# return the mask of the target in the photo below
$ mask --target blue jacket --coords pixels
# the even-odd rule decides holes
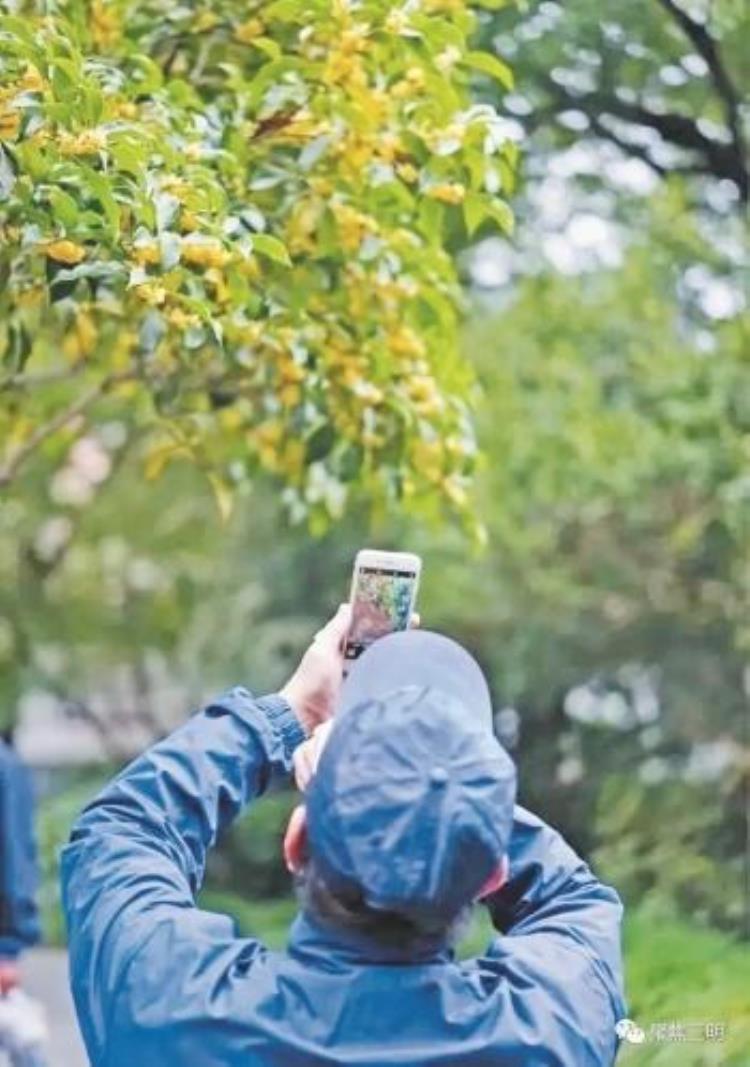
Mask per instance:
[[[204,874],[207,850],[241,810],[261,795],[274,775],[289,774],[292,754],[304,736],[288,706],[278,696],[255,700],[244,690],[235,688],[130,765],[79,818],[63,857],[62,882],[70,939],[72,988],[92,1067],[506,1067],[590,1067],[612,1064],[616,1052],[615,1023],[624,1014],[619,943],[620,904],[615,891],[602,885],[555,831],[521,808],[516,809],[510,853],[510,882],[491,900],[490,911],[499,932],[480,958],[460,962],[444,947],[414,958],[301,915],[292,926],[287,952],[269,951],[255,939],[237,937],[230,919],[198,909],[194,900]]]
[[[12,748],[0,740],[0,958],[15,958],[23,948],[34,944],[39,938],[39,924],[35,898],[37,887],[37,872],[33,828],[33,795],[30,775]]]

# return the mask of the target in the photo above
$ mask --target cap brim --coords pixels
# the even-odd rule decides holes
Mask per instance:
[[[475,659],[458,643],[444,635],[419,629],[393,633],[377,640],[356,660],[342,688],[339,711],[343,712],[368,700],[381,700],[396,691],[408,686],[432,688],[457,700],[473,715],[486,721],[488,728],[492,725],[492,705],[489,690],[482,671]]]

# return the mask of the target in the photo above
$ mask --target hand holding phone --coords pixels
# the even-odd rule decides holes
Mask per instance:
[[[349,604],[341,604],[335,614],[316,634],[292,676],[279,692],[286,699],[308,734],[333,715],[343,679],[343,649],[350,626],[351,610]]]
[[[345,669],[374,641],[388,633],[409,628],[415,605],[421,569],[421,558],[413,553],[381,551],[363,548],[356,556],[351,591],[351,623],[345,649]]]

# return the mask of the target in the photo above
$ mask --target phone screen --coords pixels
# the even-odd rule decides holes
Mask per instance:
[[[352,608],[352,623],[345,653],[346,659],[354,660],[375,640],[393,631],[403,630],[408,627],[413,606],[416,587],[417,575],[414,571],[402,570],[393,570],[375,567],[363,566],[357,569]]]

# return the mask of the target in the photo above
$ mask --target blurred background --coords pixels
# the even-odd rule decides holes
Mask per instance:
[[[471,548],[460,531],[385,515],[349,516],[317,535],[291,522],[274,483],[260,478],[241,490],[231,519],[221,524],[204,476],[179,461],[147,485],[121,420],[103,418],[70,450],[63,468],[37,466],[23,493],[0,507],[0,701],[39,786],[45,936],[50,945],[64,944],[55,866],[74,815],[117,767],[215,691],[239,682],[260,693],[279,686],[320,621],[346,596],[353,557],[361,545],[415,550],[425,558],[420,608],[425,625],[451,634],[474,650],[492,680],[498,734],[520,764],[521,800],[559,828],[623,896],[630,1016],[645,1028],[661,1023],[723,1024],[725,1038],[685,1044],[664,1039],[622,1050],[622,1062],[649,1065],[741,1064],[750,1046],[747,939],[750,934],[748,830],[750,651],[750,419],[745,214],[750,188],[746,147],[748,11],[740,2],[572,0],[503,6],[484,21],[484,44],[513,64],[517,88],[494,90],[510,138],[522,145],[514,239],[490,237],[456,249],[468,305],[463,343],[480,381],[479,440],[483,452],[478,509],[488,534],[485,550]],[[280,945],[294,905],[279,851],[293,795],[283,790],[268,798],[234,829],[214,856],[202,903],[235,915],[241,928]],[[479,922],[466,949],[477,947],[486,933]]]

